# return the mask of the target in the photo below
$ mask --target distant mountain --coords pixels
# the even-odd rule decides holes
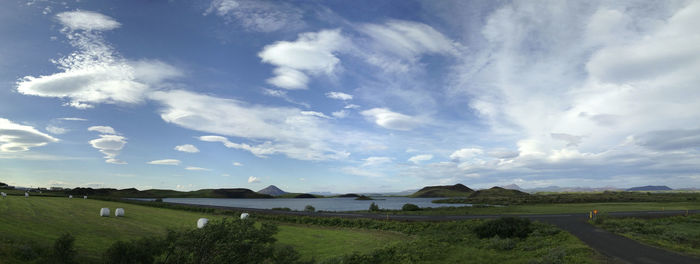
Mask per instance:
[[[288,193],[280,189],[274,185],[271,185],[267,187],[258,191],[257,192],[257,193],[270,195],[273,196],[279,196]]]
[[[323,196],[331,196],[338,195],[337,193],[327,192],[309,192],[309,194],[311,194]]]
[[[551,186],[546,187],[542,187],[527,189],[522,190],[529,193],[546,192],[593,192],[614,191],[621,191],[624,190],[616,187],[609,186],[601,187],[569,187]]]
[[[475,191],[466,186],[461,184],[454,184],[456,185],[438,186],[428,186],[423,188],[411,195],[413,197],[465,197],[469,195]]]
[[[674,190],[666,186],[642,186],[640,187],[635,187],[627,189],[627,191],[665,191]]]
[[[529,196],[530,194],[517,190],[511,189],[507,189],[500,187],[495,186],[489,189],[485,189],[479,190],[471,194],[468,198],[494,198],[499,197],[497,198],[506,197],[520,197]]]
[[[510,185],[501,186],[499,187],[506,189],[512,190],[516,190],[521,191],[522,189],[522,188],[515,184],[508,184]]]

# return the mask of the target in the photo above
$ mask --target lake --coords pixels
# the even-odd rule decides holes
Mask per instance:
[[[163,202],[182,203],[187,204],[220,206],[265,209],[278,208],[289,208],[293,210],[303,210],[306,205],[312,205],[316,210],[331,211],[348,211],[367,210],[372,202],[376,203],[381,209],[400,209],[404,204],[409,203],[414,204],[422,208],[431,207],[466,206],[471,206],[468,204],[441,204],[433,203],[431,201],[444,198],[420,198],[398,197],[371,197],[377,200],[355,200],[355,198],[287,198],[265,199],[240,199],[218,198],[163,198]],[[136,199],[139,200],[147,200],[151,201],[155,199]]]

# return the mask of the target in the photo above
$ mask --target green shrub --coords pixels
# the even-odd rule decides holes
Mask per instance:
[[[487,243],[487,247],[492,249],[501,250],[510,250],[516,247],[516,241],[510,238],[500,238],[499,236],[495,236],[495,237],[490,238],[488,242]]]
[[[309,212],[314,212],[316,211],[314,207],[310,205],[306,205],[304,209],[304,211]]]
[[[532,232],[531,221],[525,218],[509,217],[503,217],[498,219],[488,221],[474,228],[474,233],[480,238],[488,238],[496,236],[503,238],[511,238],[513,237],[524,238],[528,236],[528,234]]]
[[[369,207],[369,211],[378,211],[380,210],[378,205],[373,202],[372,202]]]
[[[421,208],[414,204],[407,203],[402,206],[402,210],[405,211],[416,211],[421,210],[419,209]]]
[[[147,237],[140,239],[127,242],[125,241],[116,241],[111,247],[107,249],[103,255],[103,262],[106,264],[125,264],[138,263],[149,264],[154,262],[155,256],[162,254],[165,250],[166,245],[164,239],[153,237]]]
[[[57,263],[64,263],[66,264],[71,263],[75,263],[75,257],[77,253],[74,248],[74,244],[75,238],[68,233],[62,235],[54,242],[52,254],[52,259]]]

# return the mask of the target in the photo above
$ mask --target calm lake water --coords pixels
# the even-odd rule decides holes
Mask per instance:
[[[372,197],[377,200],[355,200],[355,198],[310,198],[306,199],[300,198],[255,199],[239,199],[217,198],[164,198],[163,202],[183,203],[188,204],[221,206],[251,208],[266,209],[286,207],[295,210],[303,210],[306,205],[312,205],[316,210],[333,211],[346,211],[367,210],[372,202],[376,203],[381,209],[400,209],[404,204],[409,203],[414,204],[422,208],[431,207],[464,206],[469,206],[466,204],[442,204],[432,203],[432,201],[440,198],[419,198],[397,197]],[[154,200],[152,199],[137,199],[140,200]]]

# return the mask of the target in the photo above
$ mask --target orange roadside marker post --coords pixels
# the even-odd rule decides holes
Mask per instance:
[[[589,211],[589,219],[592,219],[593,217],[593,212],[591,211]]]

